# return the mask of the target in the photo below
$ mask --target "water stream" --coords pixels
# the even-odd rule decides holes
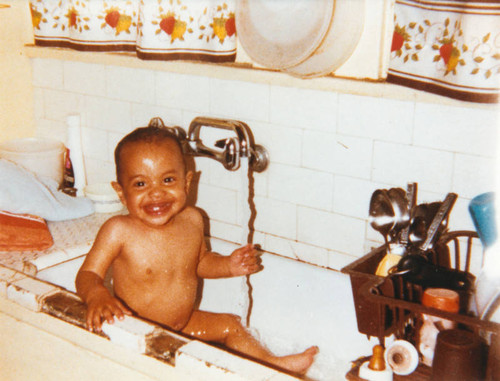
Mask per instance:
[[[239,222],[242,227],[241,240],[241,245],[245,245],[248,243],[252,243],[252,238],[250,235],[250,226],[252,213],[250,199],[250,183],[249,178],[251,174],[249,170],[249,161],[248,157],[241,157],[240,164],[240,175],[241,173],[240,190],[241,200],[239,203]]]
[[[241,181],[240,182],[240,192],[239,213],[238,213],[240,225],[242,226],[241,240],[240,241],[241,245],[245,245],[248,243],[253,243],[253,230],[252,226],[255,215],[255,210],[252,197],[254,193],[250,191],[253,186],[253,182],[252,173],[249,167],[249,157],[241,157],[240,166]],[[248,299],[247,312],[245,318],[245,324],[247,328],[250,326],[250,321],[253,304],[253,289],[249,275],[247,275],[246,280]]]

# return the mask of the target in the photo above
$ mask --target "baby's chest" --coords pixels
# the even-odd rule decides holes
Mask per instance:
[[[136,243],[125,247],[121,256],[123,260],[117,260],[117,265],[122,265],[127,268],[130,272],[140,276],[152,277],[157,276],[166,277],[179,276],[195,272],[198,262],[198,256],[199,248],[191,242],[182,240],[174,242],[164,239],[158,239],[154,241],[150,240],[140,240]]]

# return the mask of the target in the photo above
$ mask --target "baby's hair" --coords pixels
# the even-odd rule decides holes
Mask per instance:
[[[173,141],[178,147],[182,156],[183,148],[181,143],[176,135],[164,127],[154,126],[150,126],[146,127],[141,127],[136,129],[122,138],[115,148],[114,155],[117,181],[120,182],[121,165],[120,155],[126,145],[139,142],[152,143],[157,143],[169,140]]]

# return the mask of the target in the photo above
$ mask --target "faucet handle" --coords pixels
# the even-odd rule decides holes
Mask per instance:
[[[226,139],[220,140],[215,143],[216,146],[223,149],[222,155],[223,157],[222,163],[225,168],[229,170],[235,170],[239,168],[240,164],[240,143],[236,137],[231,137]],[[222,148],[220,146],[222,142]]]
[[[250,161],[249,165],[254,171],[259,173],[265,170],[269,164],[269,154],[267,150],[261,145],[255,144],[250,157]]]

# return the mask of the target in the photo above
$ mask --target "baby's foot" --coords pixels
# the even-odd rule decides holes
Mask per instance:
[[[301,353],[280,357],[278,357],[273,361],[276,366],[297,374],[304,375],[309,368],[312,364],[315,356],[319,351],[318,346],[313,346]]]

